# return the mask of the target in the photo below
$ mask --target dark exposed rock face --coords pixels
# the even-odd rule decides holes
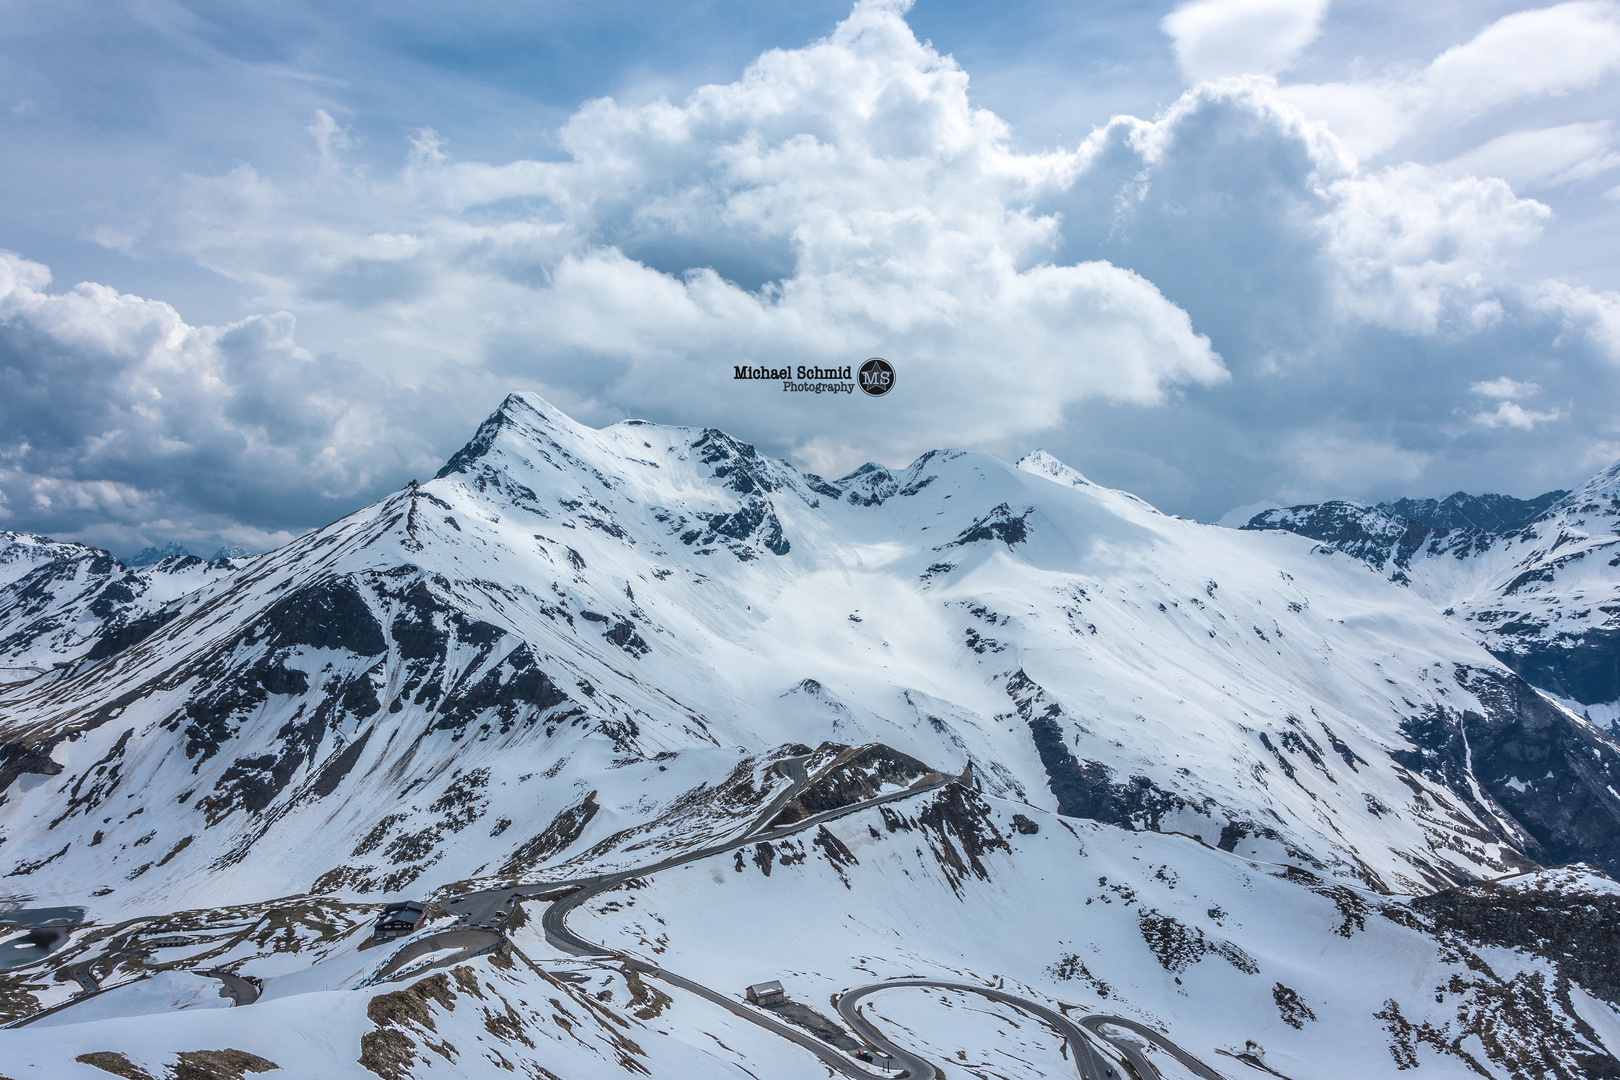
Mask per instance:
[[[1483,669],[1459,669],[1458,681],[1481,698],[1488,712],[1482,718],[1466,712],[1463,719],[1476,778],[1494,800],[1507,809],[1541,846],[1545,864],[1591,861],[1611,874],[1620,873],[1620,790],[1620,740],[1592,726],[1575,721],[1546,702],[1526,684]]]
[[[31,774],[51,776],[61,774],[62,766],[51,759],[48,748],[9,743],[0,745],[0,792],[4,791],[22,774]]]
[[[1610,888],[1595,888],[1581,880],[1585,867],[1574,866],[1503,881],[1472,884],[1413,899],[1411,907],[1428,917],[1437,929],[1455,933],[1474,944],[1527,950],[1557,964],[1560,976],[1570,979],[1612,1004],[1620,1006],[1620,894]]]
[[[1620,700],[1620,629],[1607,627],[1559,635],[1550,640],[1527,639],[1510,648],[1492,649],[1493,655],[1522,676],[1526,681],[1561,697],[1588,704]],[[1510,633],[1519,628],[1510,623],[1498,627],[1501,632]]]
[[[1379,507],[1371,508],[1344,500],[1263,511],[1242,527],[1249,530],[1284,529],[1319,541],[1363,561],[1377,569],[1407,570],[1415,556],[1449,553],[1463,558],[1489,541],[1490,534],[1482,530],[1438,528]]]
[[[946,547],[959,546],[996,539],[1011,547],[1026,540],[1028,535],[1027,520],[1032,512],[1031,508],[1015,514],[1007,503],[1001,503],[988,514],[974,522]]]
[[[835,490],[842,490],[844,498],[853,505],[862,506],[880,505],[898,492],[900,484],[891,471],[875,463],[867,463],[855,471],[835,482]]]
[[[958,457],[962,452],[951,450],[935,450],[922,455],[903,472],[897,474],[879,464],[869,462],[853,472],[835,481],[828,493],[856,506],[879,506],[891,498],[915,496],[935,481],[935,468]]]
[[[1576,721],[1546,702],[1528,684],[1496,671],[1458,665],[1457,683],[1480,699],[1486,712],[1438,710],[1408,720],[1403,726],[1413,748],[1392,753],[1398,763],[1446,786],[1483,821],[1500,820],[1505,828],[1499,838],[1522,849],[1530,857],[1546,865],[1588,860],[1610,873],[1620,873],[1620,761],[1620,741],[1593,726]],[[1479,803],[1469,776],[1504,815]]]
[[[1240,948],[1230,942],[1211,938],[1197,927],[1187,925],[1154,909],[1138,909],[1139,928],[1144,940],[1167,972],[1174,974],[1184,973],[1191,965],[1199,963],[1206,955],[1212,954],[1220,957],[1245,974],[1255,974],[1259,969],[1254,960]]]
[[[993,852],[1011,853],[1011,846],[995,825],[989,805],[977,792],[953,782],[937,792],[917,817],[912,818],[888,805],[878,808],[888,834],[920,832],[953,890],[960,895],[963,884],[970,875],[981,880],[989,880],[990,872],[984,861]]]
[[[542,832],[520,846],[501,869],[500,873],[509,875],[522,873],[548,858],[566,849],[578,840],[599,809],[596,799],[597,791],[591,791],[578,804],[561,812]]]
[[[1495,533],[1504,533],[1522,528],[1538,518],[1570,492],[1566,490],[1554,490],[1530,499],[1521,499],[1497,494],[1471,495],[1459,491],[1443,499],[1403,499],[1379,504],[1378,508],[1437,529],[1475,529]]]
[[[169,609],[135,617],[120,625],[109,628],[96,641],[86,655],[86,660],[95,661],[109,657],[145,639],[175,616],[179,612]]]
[[[272,607],[249,634],[262,634],[271,648],[288,648],[301,645],[322,649],[342,650],[369,657],[379,655],[387,649],[379,622],[351,582],[344,581],[321,582],[301,590]],[[255,644],[251,635],[247,643]]]
[[[329,761],[321,771],[311,790],[315,798],[323,798],[333,794],[358,761],[364,752],[374,729],[368,727],[359,738],[350,742],[345,748]]]
[[[474,463],[480,459],[491,449],[502,429],[510,423],[510,409],[523,406],[517,395],[509,395],[500,408],[484,421],[477,430],[471,440],[449,458],[441,469],[435,474],[435,478],[441,478],[457,473],[466,473],[470,471]]]
[[[797,800],[808,816],[849,805],[878,795],[885,784],[908,785],[930,772],[929,766],[907,755],[882,744],[876,744],[861,749],[840,765],[830,770],[802,792]]]
[[[1183,799],[1154,785],[1147,777],[1135,776],[1116,782],[1114,770],[1101,762],[1077,760],[1065,744],[1062,706],[1047,699],[1046,693],[1021,670],[1009,678],[1006,689],[1027,724],[1061,815],[1090,818],[1129,829],[1158,830],[1164,816],[1187,805]]]

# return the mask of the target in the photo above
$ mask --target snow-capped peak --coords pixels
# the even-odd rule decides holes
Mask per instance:
[[[1620,460],[1612,465],[1596,474],[1580,487],[1547,511],[1543,518],[1549,519],[1569,511],[1606,512],[1617,517],[1615,531],[1620,531]]]
[[[1017,462],[1015,467],[1026,472],[1046,477],[1060,483],[1075,487],[1091,486],[1092,482],[1077,470],[1063,462],[1044,449],[1038,449],[1026,455]]]

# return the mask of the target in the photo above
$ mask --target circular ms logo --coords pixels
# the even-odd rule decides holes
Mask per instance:
[[[882,396],[892,389],[895,379],[894,368],[886,359],[873,357],[867,360],[859,369],[859,382],[861,390],[866,394],[872,396]]]

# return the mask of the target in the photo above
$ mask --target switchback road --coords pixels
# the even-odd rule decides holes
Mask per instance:
[[[921,1080],[934,1080],[940,1074],[932,1065],[892,1043],[859,1012],[860,1001],[879,991],[910,988],[934,988],[974,994],[1008,1005],[1035,1016],[1057,1031],[1065,1039],[1079,1080],[1121,1080],[1114,1066],[1101,1057],[1080,1027],[1059,1012],[1004,991],[972,984],[922,979],[904,979],[871,984],[849,991],[840,997],[837,1004],[838,1013],[866,1041],[887,1053],[901,1064],[906,1076]],[[1158,1074],[1150,1068],[1140,1080],[1158,1080]]]
[[[1149,1027],[1124,1017],[1092,1013],[1077,1023],[1055,1009],[998,989],[973,984],[913,978],[868,984],[842,994],[835,1005],[840,1016],[866,1043],[887,1056],[895,1067],[879,1072],[775,1016],[625,952],[582,938],[567,927],[568,915],[597,896],[639,878],[758,843],[797,834],[851,814],[932,792],[966,779],[931,772],[904,789],[778,826],[771,825],[808,784],[804,756],[779,761],[776,768],[791,782],[736,839],[681,854],[635,869],[588,877],[468,893],[445,901],[444,906],[462,924],[405,944],[363,986],[415,974],[424,969],[460,963],[495,947],[506,938],[502,926],[517,903],[528,898],[551,900],[540,920],[549,944],[576,957],[616,960],[630,969],[689,992],[804,1048],[835,1072],[855,1080],[937,1080],[942,1074],[933,1064],[891,1041],[859,1012],[861,1001],[883,990],[928,988],[975,994],[1035,1016],[1062,1036],[1079,1080],[1123,1080],[1113,1064],[1098,1053],[1093,1038],[1107,1043],[1126,1058],[1138,1080],[1159,1080],[1159,1074],[1132,1043],[1101,1031],[1107,1025],[1127,1030],[1160,1046],[1203,1080],[1226,1079]],[[240,1006],[254,1003],[260,988],[233,973],[214,969],[198,972],[223,982],[222,994]],[[85,991],[73,999],[9,1025],[17,1028],[102,993],[86,961],[72,971]],[[151,916],[119,923],[109,941],[114,958],[130,949],[126,928],[150,920]],[[417,969],[412,963],[441,951],[451,954]],[[826,766],[828,770],[845,760],[845,754]]]
[[[1128,1030],[1158,1045],[1185,1067],[1204,1080],[1225,1080],[1221,1075],[1165,1038],[1161,1033],[1136,1021],[1121,1017],[1106,1015],[1090,1015],[1080,1019],[1079,1024],[1088,1031],[1113,1045],[1132,1060],[1133,1068],[1142,1055],[1127,1041],[1116,1038],[1098,1030],[1105,1026],[1114,1026]],[[1151,1070],[1144,1059],[1141,1064]]]
[[[629,880],[733,850],[768,838],[789,835],[853,813],[941,788],[957,779],[941,776],[899,792],[828,811],[782,827],[770,828],[769,824],[804,784],[802,760],[792,759],[798,767],[792,786],[757,818],[754,827],[740,839],[670,858],[641,869],[605,876],[549,905],[541,919],[549,944],[576,956],[615,957],[639,972],[685,989],[806,1048],[835,1071],[856,1080],[896,1075],[868,1070],[841,1052],[755,1008],[619,950],[585,941],[566,926],[567,915],[594,897]],[[1086,1031],[1058,1011],[1001,990],[963,983],[913,979],[871,984],[844,994],[837,1003],[838,1014],[870,1045],[887,1054],[906,1080],[935,1080],[941,1074],[932,1064],[889,1040],[857,1011],[861,1000],[877,991],[899,988],[933,987],[975,994],[1019,1009],[1043,1020],[1065,1038],[1079,1080],[1122,1080],[1115,1066],[1098,1054]],[[1098,1016],[1085,1019],[1124,1027],[1151,1039],[1207,1080],[1225,1080],[1160,1034],[1124,1017]],[[1097,1034],[1126,1055],[1139,1080],[1159,1080],[1159,1074],[1130,1043]]]

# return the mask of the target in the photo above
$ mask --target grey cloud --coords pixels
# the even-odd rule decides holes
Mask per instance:
[[[1207,333],[1234,376],[1226,385],[1184,388],[1158,410],[1071,406],[1067,429],[1049,440],[1053,452],[1070,454],[1094,478],[1132,488],[1169,509],[1209,519],[1248,501],[1445,494],[1459,487],[1527,495],[1573,483],[1620,455],[1620,435],[1611,406],[1620,392],[1620,357],[1605,333],[1616,299],[1575,289],[1554,304],[1542,298],[1549,286],[1514,274],[1511,258],[1534,239],[1544,211],[1497,184],[1400,169],[1363,172],[1273,99],[1263,83],[1197,90],[1153,126],[1127,119],[1096,135],[1091,168],[1045,205],[1064,214],[1063,258],[1106,257],[1151,279]],[[1557,423],[1482,423],[1473,383],[1505,377],[1542,386],[1534,408]],[[1356,228],[1375,237],[1351,260],[1334,238]]]
[[[424,411],[416,394],[393,387],[380,387],[356,364],[314,356],[296,345],[293,316],[283,313],[253,317],[227,327],[192,327],[167,305],[92,285],[52,293],[46,268],[0,251],[0,515],[5,525],[89,540],[128,551],[155,540],[177,539],[201,548],[227,541],[260,548],[352,509],[358,499],[399,483],[408,468],[426,469],[434,461],[410,423]]]

